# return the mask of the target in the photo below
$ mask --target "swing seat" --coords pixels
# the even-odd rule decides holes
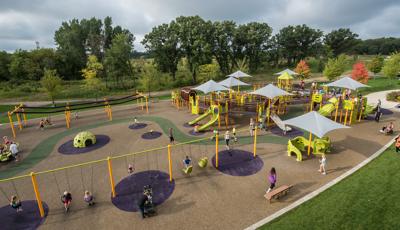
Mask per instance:
[[[204,157],[200,159],[198,163],[199,167],[201,168],[205,168],[207,166],[208,162],[208,158],[206,157]]]
[[[193,168],[194,167],[190,166],[189,167],[182,169],[183,173],[187,175],[190,175],[192,171]]]

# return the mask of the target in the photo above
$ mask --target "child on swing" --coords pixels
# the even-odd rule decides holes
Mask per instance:
[[[64,205],[65,211],[66,212],[68,212],[72,201],[72,197],[71,193],[70,193],[67,191],[65,191],[61,197],[61,200]]]
[[[84,201],[89,205],[87,206],[91,206],[95,204],[94,200],[94,196],[88,191],[86,190],[84,194],[84,199],[83,197]]]
[[[24,211],[22,209],[22,204],[21,202],[16,195],[13,195],[11,198],[10,206],[16,210],[16,212]]]

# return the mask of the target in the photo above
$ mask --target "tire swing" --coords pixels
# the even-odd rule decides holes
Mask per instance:
[[[206,168],[208,164],[207,149],[206,143],[198,143],[200,144],[199,148],[201,151],[201,145],[205,146],[204,147],[204,152],[202,154],[206,155],[205,156],[201,158],[200,159],[198,162],[198,166],[201,168]]]

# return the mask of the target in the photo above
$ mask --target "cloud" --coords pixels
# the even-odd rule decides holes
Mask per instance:
[[[342,27],[349,27],[355,32],[359,33],[361,38],[370,38],[384,36],[399,36],[398,26],[400,21],[400,2],[396,0],[338,0],[334,1],[328,0],[283,0],[279,1],[267,0],[251,0],[247,1],[239,0],[152,0],[144,1],[116,0],[112,1],[106,0],[66,0],[62,1],[46,0],[1,0],[0,5],[0,50],[12,51],[19,48],[26,49],[31,49],[35,47],[35,41],[39,41],[42,47],[55,47],[53,37],[55,32],[62,22],[76,18],[80,19],[93,17],[102,18],[110,15],[113,19],[114,25],[120,25],[132,31],[137,38],[135,42],[136,49],[143,50],[140,40],[153,27],[162,23],[167,23],[181,15],[198,15],[208,20],[232,20],[240,24],[252,21],[260,21],[267,22],[276,32],[283,27],[288,25],[305,24],[322,30],[326,32]]]

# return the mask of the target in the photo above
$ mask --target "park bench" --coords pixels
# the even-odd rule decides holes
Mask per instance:
[[[268,193],[267,192],[264,196],[271,204],[271,200],[274,199],[278,199],[282,196],[286,195],[293,186],[293,185],[283,185],[273,190]]]

